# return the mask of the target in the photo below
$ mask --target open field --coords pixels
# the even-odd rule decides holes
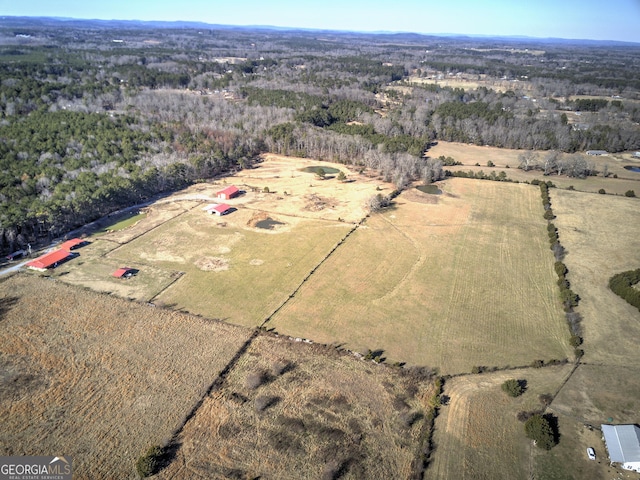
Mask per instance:
[[[366,479],[413,478],[420,468],[416,461],[420,456],[420,446],[429,428],[427,419],[431,413],[430,401],[435,392],[433,381],[370,362],[359,361],[332,348],[293,342],[287,339],[263,335],[257,337],[226,378],[224,386],[207,397],[195,416],[187,423],[177,440],[181,446],[174,461],[157,478],[226,479],[231,478],[316,479],[327,478]]]
[[[578,309],[583,318],[585,362],[603,365],[640,367],[640,355],[637,348],[637,340],[640,336],[640,312],[612,292],[608,287],[609,278],[619,272],[638,268],[640,264],[640,201],[636,198],[617,197],[551,189],[550,194],[553,210],[557,217],[554,222],[559,232],[560,241],[568,252],[564,260],[569,270],[568,276],[573,290],[580,295],[581,299]]]
[[[0,455],[43,455],[60,454],[73,456],[74,478],[137,478],[134,463],[152,444],[160,444],[171,436],[251,333],[246,329],[165,310],[157,309],[35,276],[15,275],[0,282],[1,311],[0,325]]]
[[[426,194],[410,188],[394,199],[394,206],[361,222],[368,196],[392,190],[378,179],[344,170],[355,182],[341,184],[334,179],[321,181],[299,169],[319,162],[271,156],[257,167],[215,184],[200,184],[174,194],[145,209],[147,216],[126,229],[89,238],[79,257],[49,274],[54,278],[135,299],[249,326],[264,325],[278,332],[356,351],[379,350],[388,361],[435,367],[443,374],[469,373],[474,366],[502,367],[527,366],[533,361],[572,358],[568,329],[560,306],[538,188],[529,185],[454,178],[438,183],[442,194]],[[565,478],[575,472],[601,479],[607,465],[587,462],[583,449],[593,445],[604,459],[604,451],[584,423],[613,419],[634,422],[640,386],[624,380],[626,374],[637,376],[640,360],[634,348],[639,313],[606,289],[609,276],[639,264],[636,199],[552,189],[550,193],[573,289],[582,297],[585,357],[549,409],[560,417],[561,443],[549,453],[532,450],[514,416],[520,409],[537,408],[537,394],[557,392],[569,373],[570,366],[514,370],[450,379],[445,387],[452,400],[436,423],[437,450],[427,478],[525,478],[532,472],[539,478]],[[330,348],[264,335],[256,337],[218,390],[213,391],[175,439],[182,444],[176,459],[159,477],[225,478],[231,475],[262,475],[266,478],[295,478],[287,472],[308,472],[307,479],[342,469],[347,478],[379,478],[394,470],[408,473],[416,456],[421,416],[413,427],[398,430],[398,419],[427,411],[426,393],[397,400],[403,387],[396,370],[356,361]],[[224,184],[237,184],[246,194],[228,201],[236,210],[220,218],[202,211]],[[517,374],[528,380],[530,388],[522,398],[511,401],[500,389],[500,382]],[[156,436],[147,433],[127,460],[131,466],[144,448],[167,439],[177,420]],[[111,270],[124,265],[141,269],[137,276],[125,281],[110,278]],[[291,362],[292,368],[276,375],[270,373],[275,362]],[[251,375],[267,371],[260,386],[249,386]],[[271,220],[270,229],[257,228],[257,222]],[[138,305],[144,311],[180,314]],[[179,405],[193,405],[196,393],[187,399]],[[30,275],[30,281],[56,284]],[[368,432],[357,444],[359,430]],[[381,457],[379,468],[369,461]]]
[[[149,301],[181,310],[248,326],[258,326],[276,310],[335,246],[343,239],[366,214],[366,200],[376,192],[388,193],[392,189],[378,180],[353,172],[341,165],[268,155],[256,168],[243,171],[216,184],[202,183],[173,194],[143,209],[146,215],[130,227],[89,238],[92,244],[80,250],[81,258],[52,273],[62,280],[141,301]],[[226,202],[236,210],[224,217],[210,216],[201,209],[208,204],[217,203],[216,192],[232,182],[245,192],[240,196]],[[301,170],[311,166],[333,167],[345,172],[350,182],[340,183],[330,174],[325,181]],[[110,276],[121,265],[139,269],[137,276],[124,281]],[[256,227],[262,219],[272,223],[268,229]]]
[[[607,193],[622,195],[629,190],[634,190],[640,197],[640,173],[632,172],[623,167],[628,165],[640,167],[640,159],[633,157],[631,153],[612,154],[605,156],[590,156],[582,154],[583,158],[590,164],[595,164],[597,171],[602,171],[606,164],[610,175],[606,179],[601,175],[583,179],[554,175],[544,176],[541,171],[532,171],[526,172],[517,168],[519,164],[518,156],[524,151],[440,141],[428,150],[428,155],[434,159],[440,156],[451,157],[457,161],[462,162],[462,166],[443,167],[452,171],[483,171],[487,174],[493,172],[504,171],[509,179],[521,182],[529,182],[535,179],[547,181],[551,181],[560,188],[566,188],[572,185],[576,190],[588,192],[597,192],[603,187]],[[486,167],[489,160],[494,163],[496,167]],[[539,152],[539,157],[542,161],[546,152]]]
[[[266,325],[279,331],[328,343],[342,343],[354,350],[383,349],[391,360],[439,367],[442,373],[469,372],[473,366],[526,365],[537,359],[559,359],[569,356],[568,332],[559,303],[553,268],[553,257],[548,247],[538,189],[530,186],[452,178],[441,185],[445,193],[439,196],[422,194],[413,189],[396,198],[396,207],[381,214],[372,216],[324,263],[301,289]]]
[[[471,75],[466,78],[451,76],[444,76],[441,78],[431,78],[417,77],[413,76],[408,78],[408,83],[419,84],[433,84],[441,87],[460,88],[467,90],[475,90],[481,87],[485,87],[495,91],[503,93],[509,90],[529,91],[535,88],[528,82],[493,79],[488,79],[483,75]]]
[[[448,405],[442,407],[435,423],[434,444],[437,453],[426,475],[426,480],[463,479],[531,478],[529,474],[534,473],[532,458],[546,453],[536,452],[524,434],[523,424],[515,418],[519,411],[537,410],[541,408],[538,398],[540,394],[552,394],[570,373],[572,365],[565,365],[533,369],[523,369],[454,378],[445,381],[444,394],[449,397]],[[501,390],[501,384],[508,379],[527,380],[526,392],[518,398],[511,398]],[[585,454],[580,460],[588,461]]]

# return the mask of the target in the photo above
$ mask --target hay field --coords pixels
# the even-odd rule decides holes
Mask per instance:
[[[174,460],[157,478],[227,479],[232,478],[269,478],[287,480],[331,478],[366,479],[412,478],[419,467],[415,462],[420,458],[420,446],[428,431],[427,419],[431,411],[430,401],[435,391],[433,382],[427,378],[413,377],[405,371],[359,360],[330,348],[293,342],[283,337],[260,335],[252,343],[226,378],[223,386],[208,396],[196,414],[187,424],[177,439],[180,447]]]
[[[135,462],[152,444],[161,444],[181,423],[251,333],[246,329],[146,306],[35,276],[15,275],[0,282],[1,313],[0,320],[0,455],[69,455],[73,456],[74,478],[136,478]]]
[[[640,312],[609,290],[608,281],[614,274],[640,267],[640,201],[636,198],[617,197],[552,189],[550,193],[553,210],[557,217],[554,222],[558,229],[560,240],[568,252],[564,260],[569,270],[568,277],[574,291],[582,297],[578,309],[583,317],[585,362],[598,364],[640,367],[640,354],[637,347],[637,340],[640,336]]]
[[[514,370],[478,375],[457,377],[445,381],[444,394],[449,397],[448,405],[442,407],[435,423],[434,441],[437,454],[426,473],[426,480],[460,479],[539,478],[535,468],[535,458],[548,453],[537,450],[525,436],[523,424],[515,418],[519,411],[540,409],[538,396],[555,392],[571,371],[571,365],[531,369]],[[501,389],[501,384],[508,379],[526,380],[527,388],[524,394],[517,398],[508,397]],[[584,454],[584,463],[589,462]]]
[[[383,349],[390,360],[438,367],[442,373],[470,372],[473,366],[504,366],[527,365],[536,359],[559,359],[569,356],[568,333],[558,299],[552,255],[549,249],[538,189],[530,186],[452,178],[441,185],[445,193],[436,197],[412,190],[397,197],[396,208],[372,216],[324,263],[301,289],[266,325],[278,331],[327,343],[342,343],[354,350]]]
[[[609,290],[608,279],[618,272],[639,268],[640,264],[640,219],[638,199],[589,194],[577,192],[551,190],[550,194],[561,241],[568,251],[564,261],[569,270],[568,278],[581,299],[577,310],[582,316],[584,343],[581,347],[585,353],[578,368],[550,407],[561,416],[582,425],[586,423],[598,426],[602,423],[638,423],[640,407],[640,354],[636,344],[640,334],[640,312]]]
[[[462,162],[462,166],[443,167],[452,171],[483,171],[487,174],[504,171],[509,179],[520,182],[530,182],[535,179],[546,181],[551,181],[560,188],[567,188],[571,186],[577,190],[588,192],[598,192],[602,187],[608,193],[619,195],[624,195],[627,190],[634,190],[640,197],[640,174],[626,170],[624,166],[640,166],[640,161],[629,153],[612,154],[605,156],[589,156],[585,154],[580,155],[590,164],[595,165],[597,171],[602,172],[606,164],[610,175],[606,179],[602,175],[588,177],[584,179],[556,175],[544,176],[540,170],[526,172],[517,168],[519,164],[518,156],[524,151],[511,149],[439,141],[437,145],[430,148],[427,153],[429,157],[436,158],[440,156],[451,157],[457,161]],[[547,152],[541,151],[537,153],[541,162]],[[487,161],[492,161],[496,167],[487,167]]]

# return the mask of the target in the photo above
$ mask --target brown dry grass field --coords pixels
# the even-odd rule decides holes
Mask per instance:
[[[460,88],[467,90],[475,90],[481,87],[485,87],[503,93],[509,90],[517,89],[521,91],[526,91],[533,90],[533,86],[527,82],[500,80],[493,78],[487,78],[483,75],[478,75],[473,78],[463,78],[452,76],[446,76],[440,79],[430,78],[425,78],[414,76],[408,78],[408,83],[421,84],[435,84],[441,87]]]
[[[293,342],[285,338],[262,335],[256,338],[225,380],[224,386],[207,397],[195,416],[187,423],[177,440],[181,446],[174,461],[157,478],[223,479],[230,478],[301,479],[341,478],[348,479],[372,479],[411,478],[416,470],[416,460],[420,458],[420,445],[427,432],[432,399],[435,392],[433,382],[417,379],[399,370],[355,359],[332,348]]]
[[[583,317],[584,355],[579,366],[552,404],[550,409],[568,424],[573,423],[579,430],[585,423],[597,426],[603,423],[639,423],[640,404],[640,355],[636,341],[640,336],[640,312],[609,290],[608,279],[618,272],[639,268],[640,264],[640,219],[638,199],[598,195],[560,190],[551,190],[550,195],[562,244],[566,247],[568,252],[564,261],[568,268],[572,288],[582,297],[578,310]],[[603,442],[594,440],[594,446],[604,460],[606,453]],[[559,457],[552,465],[562,462],[562,449],[555,453]],[[629,478],[638,478],[637,474]]]
[[[640,173],[628,171],[624,167],[628,165],[640,167],[640,159],[633,157],[631,153],[612,154],[605,156],[595,156],[581,155],[587,162],[596,166],[596,170],[602,171],[606,164],[610,175],[606,179],[602,175],[589,177],[582,179],[556,175],[544,176],[541,171],[532,171],[526,172],[517,168],[519,164],[518,156],[524,151],[440,141],[428,150],[428,156],[436,158],[442,155],[453,158],[457,161],[462,162],[463,166],[453,166],[444,168],[453,171],[482,171],[487,174],[504,171],[509,179],[520,182],[530,182],[535,179],[546,181],[551,181],[560,188],[567,188],[571,186],[578,191],[597,192],[602,188],[608,193],[619,195],[624,195],[627,190],[634,190],[637,196],[640,196]],[[538,152],[540,161],[544,158],[545,152]],[[489,160],[494,163],[496,167],[486,167]],[[618,178],[612,176],[617,174]]]
[[[74,479],[136,478],[135,461],[150,445],[163,443],[181,423],[251,333],[246,329],[165,310],[158,309],[43,278],[23,275],[15,275],[0,282],[1,311],[0,326],[0,455],[69,455],[73,457]]]
[[[51,432],[40,451],[44,454],[62,434],[82,429],[74,415],[93,419],[102,408],[112,412],[94,431],[82,432],[85,444],[96,445],[97,437],[109,438],[109,452],[126,448],[124,477],[132,475],[135,459],[150,445],[163,442],[251,332],[114,297],[119,296],[253,327],[261,324],[285,334],[360,351],[380,349],[388,360],[438,368],[442,374],[469,373],[473,366],[526,366],[534,360],[572,358],[568,331],[559,302],[538,188],[529,185],[452,178],[438,184],[443,194],[429,195],[410,188],[395,199],[392,209],[366,218],[366,200],[375,193],[387,194],[393,189],[374,175],[359,174],[345,166],[269,155],[254,169],[178,192],[145,209],[147,216],[125,230],[90,237],[80,256],[44,276],[114,294],[98,295],[30,274],[3,281],[6,312],[0,322],[13,321],[32,337],[26,361],[4,351],[0,359],[30,395],[7,393],[5,374],[2,393],[13,403],[53,398],[52,406],[33,407],[42,420],[23,430],[12,427],[26,442],[45,431]],[[640,359],[634,348],[640,314],[606,289],[611,274],[637,267],[640,259],[637,199],[551,189],[551,197],[573,289],[580,294],[585,340],[583,362],[554,400],[550,410],[560,416],[561,443],[548,454],[531,450],[513,413],[535,402],[538,394],[556,392],[568,374],[567,366],[520,370],[454,378],[445,385],[453,400],[436,423],[437,451],[428,478],[500,478],[514,470],[514,478],[602,478],[604,450],[584,424],[616,419],[637,423],[640,384],[623,381],[626,374],[637,376]],[[404,395],[407,382],[396,370],[354,360],[328,348],[265,335],[256,338],[220,388],[212,393],[181,432],[179,456],[161,476],[207,478],[255,474],[270,478],[302,478],[289,472],[308,472],[307,479],[343,471],[347,478],[383,478],[390,471],[408,472],[415,457],[417,425],[398,429],[397,420],[420,410],[424,415],[429,383],[419,383],[424,394]],[[516,168],[518,152],[452,144],[447,147],[441,141],[428,155],[452,156],[466,166],[490,161],[528,182],[532,177]],[[247,193],[227,202],[236,210],[224,217],[207,216],[202,207],[215,201],[215,192],[232,183]],[[86,393],[126,389],[127,381],[142,387],[140,395],[159,400],[141,414],[125,406],[138,398]],[[510,400],[498,385],[516,372],[527,378],[531,389],[519,400]],[[320,180],[300,168],[317,165],[339,168],[353,181]],[[122,265],[141,270],[130,280],[112,279],[111,272]],[[158,391],[182,370],[188,389]],[[160,348],[141,347],[146,324],[152,325]],[[107,454],[93,467],[78,460],[84,471],[111,472]],[[596,446],[600,461],[584,465],[584,447]],[[27,330],[29,312],[42,304],[45,314],[30,321],[39,328]],[[264,384],[252,389],[247,383],[258,370],[266,372]],[[354,453],[360,448],[381,460],[380,468]],[[146,411],[162,419],[160,428],[150,432]],[[155,362],[177,364],[148,378]],[[287,361],[295,368],[273,375],[274,363]],[[345,455],[331,457],[331,437]],[[16,339],[0,339],[0,349],[13,348]],[[54,335],[55,341],[44,351],[42,335]],[[81,327],[98,319],[99,326],[88,333]],[[263,219],[273,221],[272,229],[256,228]],[[133,311],[136,317],[136,332],[127,329]],[[63,396],[72,398],[70,411],[63,408]],[[598,185],[609,193],[625,188]],[[77,401],[68,386],[79,386]],[[59,385],[50,380],[58,375],[66,379]],[[66,336],[55,337],[61,322]],[[219,325],[233,334],[216,334]],[[126,437],[131,425],[137,439]],[[612,181],[601,177],[581,182]],[[190,344],[189,331],[200,339]],[[483,434],[492,440],[479,446]],[[69,301],[76,310],[64,313]],[[75,457],[90,456],[82,448]],[[81,444],[68,440],[69,450]],[[9,439],[1,436],[6,453]],[[95,346],[105,333],[107,342]],[[69,338],[82,340],[78,347]]]
[[[437,453],[427,472],[426,479],[466,479],[531,478],[535,470],[534,458],[540,455],[525,436],[522,423],[515,418],[519,411],[541,409],[538,399],[539,394],[553,394],[570,373],[572,365],[565,365],[533,369],[523,369],[452,378],[445,382],[444,392],[449,398],[448,405],[442,407],[435,423],[434,444]],[[526,380],[527,386],[525,393],[517,398],[508,397],[501,389],[501,384],[508,379]],[[589,462],[584,455],[584,463]]]
[[[532,186],[451,178],[439,186],[445,191],[442,195],[428,195],[412,190],[397,196],[395,208],[372,216],[326,261],[300,290],[266,325],[279,331],[328,343],[342,343],[353,350],[382,349],[391,360],[438,367],[443,374],[470,372],[473,366],[505,366],[527,365],[537,359],[561,359],[571,355],[568,345],[569,335],[558,300],[553,269],[553,256],[549,249],[538,188]]]

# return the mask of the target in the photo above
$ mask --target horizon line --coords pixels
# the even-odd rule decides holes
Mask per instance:
[[[231,24],[213,23],[197,20],[158,20],[124,19],[113,18],[109,19],[99,18],[92,18],[27,15],[0,15],[1,19],[47,19],[59,21],[113,22],[172,24],[190,24],[202,26],[237,28],[252,29],[250,28],[289,31],[345,33],[380,35],[394,35],[403,34],[436,37],[463,37],[475,39],[502,39],[548,41],[569,41],[599,43],[611,43],[631,45],[640,45],[640,41],[604,39],[574,38],[560,37],[542,37],[514,34],[496,34],[450,33],[443,32],[439,33],[432,33],[397,30],[351,30],[315,27],[295,27],[287,26],[247,24]]]

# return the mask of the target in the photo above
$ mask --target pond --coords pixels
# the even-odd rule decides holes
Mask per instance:
[[[299,170],[306,173],[311,173],[315,174],[317,173],[319,169],[323,169],[325,173],[329,175],[333,174],[337,174],[341,171],[340,170],[332,167],[320,166],[311,166],[303,168]]]
[[[280,225],[284,225],[285,223],[274,220],[270,218],[266,218],[266,219],[260,221],[255,224],[256,227],[262,229],[273,230],[275,226]]]
[[[424,193],[431,194],[440,194],[443,192],[435,185],[431,184],[429,185],[421,185],[416,187],[418,190]]]
[[[628,166],[624,166],[625,169],[630,171],[640,173],[640,167],[636,166],[626,165]]]

